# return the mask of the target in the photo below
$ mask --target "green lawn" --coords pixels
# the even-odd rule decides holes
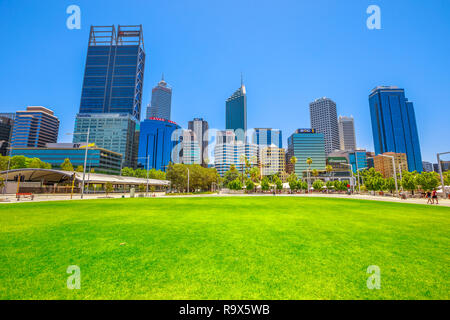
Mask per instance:
[[[297,197],[235,197],[219,198],[196,198],[113,199],[103,200],[29,203],[0,205],[0,299],[300,299],[450,299],[449,256],[450,208],[431,206],[357,200]],[[68,290],[66,286],[67,275],[66,270],[69,265],[78,265],[81,269],[81,290]],[[369,290],[366,285],[367,269],[372,264],[381,268],[381,290]]]

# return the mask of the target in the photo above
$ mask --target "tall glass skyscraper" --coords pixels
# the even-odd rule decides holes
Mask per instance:
[[[341,150],[355,150],[356,148],[356,138],[354,124],[354,119],[353,117],[339,116],[338,122],[340,142],[340,146]]]
[[[162,75],[162,78],[158,85],[152,89],[152,93],[151,102],[147,109],[146,118],[155,117],[164,119],[169,120],[171,119],[171,108],[172,88],[168,87],[167,83],[164,80],[164,75]]]
[[[30,106],[24,111],[17,111],[16,113],[12,131],[11,142],[11,147],[45,147],[47,143],[56,143],[59,129],[59,119],[54,115],[53,111],[41,106]]]
[[[142,26],[119,26],[116,31],[115,26],[91,26],[82,92],[79,113],[76,118],[73,142],[80,142],[85,141],[88,127],[91,131],[90,140],[99,147],[123,154],[124,167],[136,167],[136,158],[135,131],[141,115],[141,107],[145,60],[145,56]]]
[[[405,153],[407,157],[408,167],[408,171],[413,171],[422,172],[422,159],[413,103],[409,101],[405,96],[404,90],[394,86],[378,86],[372,90],[369,96],[369,102],[373,135],[375,151],[376,155],[388,152]]]
[[[315,129],[297,129],[288,139],[288,147],[286,161],[288,172],[295,172],[299,177],[303,177],[309,169],[324,170],[326,165],[325,143],[324,134],[320,133],[317,133]],[[290,160],[294,155],[297,159],[295,166],[291,164]],[[311,168],[306,162],[308,158],[312,159]]]
[[[188,129],[194,132],[194,138],[197,142],[199,147],[200,159],[201,164],[206,167],[208,164],[208,154],[209,134],[208,132],[209,126],[207,121],[203,120],[203,118],[194,118],[193,120],[188,122]]]
[[[241,87],[235,91],[233,95],[229,97],[226,101],[226,129],[235,131],[236,139],[243,142],[246,142],[247,120],[247,107],[246,90],[244,85],[241,80]]]
[[[15,115],[14,113],[0,113],[0,155],[5,156],[9,154],[8,150],[9,150],[13,126]]]
[[[138,160],[138,166],[142,168],[147,168],[147,160],[149,164],[148,168],[153,168],[157,170],[161,170],[165,171],[170,162],[175,162],[173,158],[177,158],[178,155],[174,156],[173,153],[177,151],[175,148],[179,141],[179,134],[178,132],[180,128],[175,122],[158,118],[149,118],[140,123],[140,127]]]
[[[119,26],[116,33],[115,26],[91,26],[90,33],[79,113],[128,113],[140,120],[142,94],[144,73],[145,57],[142,26]]]
[[[279,148],[282,148],[282,131],[278,129],[266,128],[255,128],[253,134],[252,139],[252,143],[256,144],[259,146],[271,146],[273,145]]]

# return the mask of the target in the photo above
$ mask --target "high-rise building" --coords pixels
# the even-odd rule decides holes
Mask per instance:
[[[174,162],[176,147],[179,142],[179,137],[177,133],[181,127],[174,122],[169,120],[158,118],[150,118],[144,120],[140,125],[139,143],[138,162],[138,166],[142,168],[147,168],[147,162],[148,164],[148,168],[165,171],[170,162]]]
[[[433,169],[433,164],[429,162],[426,161],[422,161],[422,163],[423,171],[427,172],[431,172],[435,171]]]
[[[275,146],[279,148],[282,148],[282,131],[278,129],[266,128],[255,128],[253,134],[252,139],[252,143],[256,144],[259,146]]]
[[[124,26],[119,25],[116,33],[115,26],[91,26],[88,47],[80,107],[79,113],[127,113],[133,116],[138,120],[140,119],[144,75],[145,57],[142,26]]]
[[[136,168],[136,151],[138,147],[135,143],[136,127],[140,119],[144,74],[145,56],[142,26],[123,26],[119,25],[117,29],[113,26],[91,26],[88,47],[84,77],[79,113],[76,118],[73,143],[84,141],[89,125],[91,130],[90,141],[95,142],[98,147],[122,154],[123,158],[123,166]]]
[[[408,170],[422,172],[422,159],[413,103],[406,98],[404,90],[394,86],[378,86],[372,90],[369,96],[369,101],[375,153],[378,155],[386,152],[405,153],[408,161]]]
[[[241,173],[244,169],[245,164],[241,161],[242,155],[245,155],[250,164],[253,166],[257,166],[257,155],[258,149],[257,145],[249,143],[245,143],[239,140],[236,140],[236,136],[233,130],[225,130],[216,132],[216,143],[214,149],[215,167],[222,178],[233,164]]]
[[[45,147],[46,143],[56,143],[59,129],[59,119],[55,116],[53,111],[41,106],[30,106],[24,111],[18,111],[16,112],[13,126],[11,140],[11,147],[15,148],[20,147]]]
[[[359,171],[364,169],[368,169],[368,164],[367,153],[365,149],[358,149],[354,150],[337,150],[329,154],[328,153],[328,157],[335,158],[343,157],[347,159],[347,163],[352,166],[347,166],[347,172],[351,168],[355,174]]]
[[[208,156],[208,151],[209,135],[208,131],[209,129],[208,122],[200,118],[194,118],[193,120],[188,122],[188,129],[194,132],[194,138],[197,142],[199,147],[200,157],[200,163],[206,167],[209,161]]]
[[[189,129],[187,130],[178,130],[179,138],[179,142],[177,145],[176,154],[173,158],[173,163],[194,164],[201,164],[201,156],[199,143],[196,138],[194,131]]]
[[[226,101],[226,130],[233,130],[235,133],[236,140],[246,142],[247,120],[247,106],[246,89],[241,79],[241,87],[235,91],[233,95],[229,97]]]
[[[394,177],[394,169],[393,165],[395,164],[395,170],[397,174],[401,171],[408,171],[407,157],[405,153],[386,152],[387,153],[380,154],[374,157],[374,169],[382,174],[384,178],[389,178]],[[392,157],[394,157],[394,162],[393,164]]]
[[[326,164],[325,144],[324,133],[317,133],[315,129],[297,129],[288,139],[288,147],[286,160],[286,164],[288,173],[295,172],[300,177],[305,176],[308,170],[312,170],[315,169],[324,172]],[[290,160],[294,155],[297,160],[294,167]],[[307,163],[307,158],[311,158],[312,162],[311,167]]]
[[[90,114],[78,114],[76,118],[74,130],[73,143],[82,143],[87,141],[87,132],[89,127],[89,142],[94,143],[100,148],[107,149],[122,155],[123,163],[123,167],[137,167],[133,161],[134,157],[134,148],[136,147],[134,143],[136,127],[136,122],[134,117],[130,114],[96,113]]]
[[[354,124],[354,119],[353,117],[339,116],[338,122],[340,142],[340,149],[343,150],[355,150],[356,148],[356,140]]]
[[[8,150],[9,150],[11,139],[12,132],[14,121],[15,114],[13,113],[0,113],[0,155],[5,156],[9,154]]]
[[[316,101],[309,103],[311,124],[311,128],[316,130],[317,133],[323,134],[325,141],[325,152],[328,154],[336,150],[340,150],[340,142],[338,124],[337,116],[336,103],[332,100],[328,98],[324,97],[314,100]]]
[[[154,117],[159,118],[170,120],[171,118],[171,108],[172,90],[164,80],[164,74],[161,80],[152,90],[152,94],[151,101],[147,108],[146,118]]]
[[[445,172],[450,170],[450,161],[444,161],[440,160],[441,164],[442,172]],[[433,166],[434,171],[438,173],[440,173],[439,167],[438,163],[434,163]]]

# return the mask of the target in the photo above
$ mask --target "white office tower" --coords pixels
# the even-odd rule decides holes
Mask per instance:
[[[222,178],[233,164],[241,173],[244,168],[245,164],[242,160],[244,155],[252,166],[257,166],[258,145],[251,143],[245,143],[240,140],[235,140],[235,134],[233,130],[225,130],[216,132],[216,143],[214,149],[214,161],[215,167]]]
[[[336,103],[328,98],[324,97],[315,100],[309,104],[310,110],[311,128],[316,130],[317,133],[321,133],[324,135],[325,145],[325,150],[327,154],[340,149],[340,143],[338,126],[336,106]]]
[[[343,150],[347,151],[356,149],[356,140],[354,124],[354,119],[353,117],[339,116],[338,122],[340,142],[340,149]]]

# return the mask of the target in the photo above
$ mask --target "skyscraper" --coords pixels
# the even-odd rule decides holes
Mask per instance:
[[[209,127],[207,121],[203,120],[203,118],[194,118],[193,120],[188,122],[188,129],[194,132],[194,138],[197,142],[199,147],[200,157],[200,162],[203,166],[207,166],[209,160],[208,157],[208,145],[209,141],[208,132]]]
[[[247,107],[246,90],[241,77],[241,84],[240,88],[235,91],[233,95],[229,97],[226,101],[226,130],[232,130],[235,132],[236,140],[246,142],[247,120]]]
[[[113,26],[91,26],[88,47],[80,107],[76,120],[73,142],[85,141],[86,137],[83,133],[87,133],[88,127],[94,125],[91,129],[92,138],[96,136],[96,146],[123,154],[124,166],[135,167],[134,159],[135,149],[134,137],[137,123],[140,119],[145,60],[145,56],[142,26],[123,26],[119,25],[117,29]],[[105,131],[105,139],[100,137]]]
[[[325,97],[314,100],[316,101],[309,103],[311,124],[311,128],[315,129],[317,133],[321,133],[324,135],[325,143],[325,152],[328,154],[335,150],[340,150],[340,143],[338,125],[337,118],[336,103],[328,98]]]
[[[353,117],[339,116],[338,122],[340,142],[340,149],[348,151],[349,150],[355,150],[356,148],[356,140],[354,124],[354,119]]]
[[[152,93],[151,102],[147,109],[146,118],[155,117],[170,120],[171,118],[171,108],[172,88],[168,87],[167,83],[164,80],[164,75],[162,75],[162,78],[158,85],[152,89]]]
[[[179,131],[180,127],[175,122],[168,120],[157,118],[150,118],[144,120],[140,125],[139,143],[138,162],[138,167],[147,168],[147,161],[149,165],[148,167],[165,171],[170,162],[174,162],[174,148],[178,143],[178,137],[174,131]]]
[[[324,134],[315,132],[315,129],[297,129],[288,139],[288,147],[286,160],[286,164],[289,173],[294,172],[300,177],[304,177],[309,169],[325,170],[326,162],[325,145]],[[289,161],[294,155],[297,159],[295,166]],[[312,158],[312,163],[310,167],[306,162],[308,158]]]
[[[418,134],[413,103],[408,100],[405,96],[404,90],[394,86],[378,86],[372,90],[369,96],[369,102],[373,135],[375,151],[376,155],[387,152],[402,153],[406,154],[409,171],[413,171],[422,172],[422,160]]]
[[[55,116],[53,111],[41,106],[30,106],[24,111],[17,111],[15,117],[12,133],[11,142],[11,147],[45,147],[46,143],[56,143],[59,129],[59,119]]]
[[[0,155],[5,156],[9,154],[8,149],[10,146],[12,132],[15,114],[13,113],[0,113]]]
[[[282,148],[282,131],[278,129],[266,128],[255,128],[253,134],[252,139],[252,143],[256,144],[259,146],[275,146],[279,148]]]
[[[194,164],[201,164],[201,156],[199,143],[196,138],[196,136],[193,130],[187,129],[189,130],[179,130],[178,135],[179,133],[179,141],[180,141],[177,145],[176,156],[173,157],[173,163]]]
[[[244,154],[252,166],[257,164],[257,153],[258,147],[254,144],[245,143],[237,139],[233,130],[225,130],[216,132],[216,143],[214,149],[215,169],[216,167],[218,173],[223,177],[233,164],[240,172],[243,172],[245,164],[241,160],[241,156]]]

